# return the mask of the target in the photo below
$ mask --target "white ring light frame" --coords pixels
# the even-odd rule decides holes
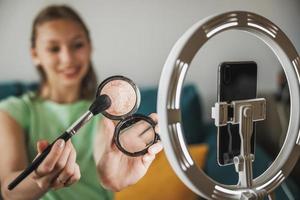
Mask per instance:
[[[247,192],[255,193],[257,197],[271,193],[289,174],[296,163],[300,154],[300,117],[299,113],[300,109],[300,78],[299,74],[300,62],[300,58],[294,46],[288,38],[277,26],[267,19],[257,14],[243,11],[235,11],[205,18],[194,25],[178,40],[172,49],[167,59],[162,72],[159,85],[157,110],[158,109],[160,132],[165,134],[161,134],[162,140],[167,157],[172,167],[181,180],[193,191],[197,194],[207,199],[240,199],[242,193]],[[183,84],[185,77],[191,62],[198,50],[210,39],[217,34],[230,29],[241,30],[253,34],[267,44],[273,50],[283,67],[289,85],[291,98],[290,121],[285,141],[279,154],[270,167],[262,174],[254,180],[251,188],[240,188],[236,186],[220,184],[209,177],[200,169],[196,166],[188,151],[184,138],[181,122],[180,97]]]

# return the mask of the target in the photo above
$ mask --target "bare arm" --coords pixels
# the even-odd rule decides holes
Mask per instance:
[[[24,133],[19,124],[7,114],[3,112],[0,112],[0,152],[3,152],[0,158],[0,172],[1,188],[2,194],[5,199],[36,199],[40,197],[46,191],[42,191],[31,178],[27,178],[17,187],[12,191],[8,191],[7,187],[10,182],[27,166],[28,162],[26,153]],[[31,190],[33,192],[27,192]]]
[[[28,164],[28,159],[26,153],[25,140],[23,131],[19,124],[5,112],[0,112],[0,152],[6,152],[1,154],[0,161],[0,170],[1,192],[4,199],[16,200],[21,199],[23,200],[38,199],[46,193],[51,188],[60,188],[74,183],[79,180],[80,176],[79,166],[76,163],[76,153],[70,141],[65,144],[62,140],[58,140],[52,148],[49,154],[36,171],[38,171],[38,175],[34,172],[32,173],[26,178],[16,187],[11,192],[7,188],[8,184],[16,177],[17,177],[22,170],[25,169]],[[41,151],[47,147],[48,143],[45,141],[39,145],[39,151]],[[65,179],[65,183],[58,182],[58,177]]]

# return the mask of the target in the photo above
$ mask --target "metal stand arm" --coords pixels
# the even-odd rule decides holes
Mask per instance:
[[[236,169],[236,170],[239,174],[239,182],[238,184],[242,187],[247,188],[251,188],[252,184],[253,177],[252,168],[252,163],[254,156],[255,155],[251,155],[251,139],[253,132],[253,110],[251,105],[246,105],[248,106],[244,106],[240,107],[240,121],[239,132],[241,140],[241,155],[234,158],[234,162]]]

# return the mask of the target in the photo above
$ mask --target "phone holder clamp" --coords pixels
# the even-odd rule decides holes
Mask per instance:
[[[252,113],[253,113],[253,117],[252,119],[254,122],[264,120],[266,117],[266,100],[263,98],[255,98],[257,99],[239,100],[230,102],[232,103],[222,102],[217,102],[213,108],[212,106],[212,118],[215,119],[215,125],[218,126],[225,126],[229,123],[235,124],[239,124],[241,121],[240,115],[241,115],[240,109],[244,106],[251,106],[253,110]],[[232,116],[229,115],[229,110],[232,108],[233,112]]]
[[[212,110],[212,116],[215,120],[215,126],[224,126],[230,123],[235,124],[239,124],[239,130],[241,141],[241,155],[234,157],[235,170],[239,173],[239,182],[238,184],[240,187],[251,188],[252,184],[253,175],[252,174],[252,161],[254,160],[254,156],[251,152],[251,139],[253,132],[253,122],[258,121],[263,121],[266,117],[266,100],[263,98],[256,98],[258,99],[253,99],[233,101],[231,103],[221,102],[216,103]],[[229,116],[229,109],[232,109],[232,116]]]

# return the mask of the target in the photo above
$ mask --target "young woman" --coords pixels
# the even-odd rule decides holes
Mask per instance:
[[[114,123],[110,120],[103,117],[96,117],[86,125],[69,141],[58,140],[46,158],[39,167],[10,192],[7,188],[8,184],[36,157],[36,146],[39,153],[43,150],[71,124],[88,109],[96,89],[96,80],[91,61],[92,46],[88,29],[77,13],[67,6],[49,6],[38,14],[33,23],[31,41],[31,51],[32,59],[42,77],[39,91],[27,93],[20,97],[11,97],[0,103],[0,170],[1,192],[4,199],[69,199],[113,199],[112,191],[116,191],[135,183],[144,175],[155,156],[162,148],[160,143],[151,146],[146,155],[134,158],[127,156],[120,152],[112,142]],[[156,121],[156,114],[150,116]]]

